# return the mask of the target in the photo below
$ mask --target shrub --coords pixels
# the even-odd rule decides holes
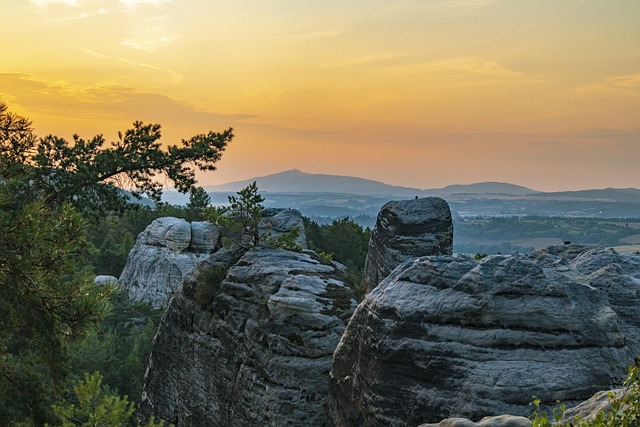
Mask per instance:
[[[198,281],[195,293],[196,302],[201,308],[205,309],[209,307],[213,301],[214,297],[218,293],[223,280],[226,277],[227,271],[223,266],[215,265],[207,268],[203,268],[198,275]]]
[[[558,408],[553,408],[551,416],[540,409],[540,400],[534,397],[532,404],[536,408],[530,418],[533,427],[558,426],[589,427],[610,427],[614,426],[627,427],[635,427],[640,426],[640,365],[634,363],[628,370],[628,375],[621,393],[608,392],[611,400],[611,406],[608,412],[601,411],[595,415],[594,419],[586,420],[577,419],[573,422],[560,422],[566,409],[563,404]],[[551,417],[554,421],[549,421]]]

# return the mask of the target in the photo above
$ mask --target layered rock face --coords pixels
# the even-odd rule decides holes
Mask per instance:
[[[200,261],[204,259],[220,247],[219,243],[220,233],[215,225],[205,222],[194,222],[190,224],[186,220],[170,217],[164,217],[155,220],[138,236],[135,247],[129,253],[127,263],[119,279],[120,284],[128,291],[130,299],[135,302],[145,302],[150,304],[155,308],[164,308],[173,294],[181,289],[182,282],[186,275]]]
[[[409,259],[430,255],[451,255],[453,245],[453,226],[449,206],[443,199],[434,197],[409,200],[389,202],[382,207],[371,235],[364,271],[364,279],[369,289],[373,289],[398,266]]]
[[[140,409],[141,418],[145,421],[152,415],[173,423],[178,427],[194,426],[220,426],[289,425],[322,426],[327,424],[326,405],[328,384],[333,352],[356,305],[349,290],[341,280],[342,274],[335,266],[325,264],[312,252],[299,253],[271,247],[258,246],[249,250],[221,250],[210,256],[185,280],[183,290],[171,300],[155,339]]]
[[[568,246],[547,249],[530,255],[491,256],[479,262],[464,256],[431,256],[405,262],[365,298],[354,314],[335,352],[329,391],[329,411],[331,424],[342,426],[375,425],[417,425],[424,422],[436,422],[449,417],[465,417],[474,420],[498,414],[526,415],[531,412],[530,402],[534,394],[544,401],[578,402],[622,380],[628,365],[640,350],[637,339],[637,296],[640,292],[640,257],[620,255],[605,249]]]

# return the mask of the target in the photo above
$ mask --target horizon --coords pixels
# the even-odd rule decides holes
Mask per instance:
[[[346,175],[329,174],[320,172],[314,173],[307,172],[298,168],[284,170],[261,176],[253,176],[225,182],[218,184],[197,185],[206,188],[208,187],[223,186],[239,182],[255,180],[263,178],[268,178],[274,175],[284,174],[290,172],[299,172],[308,175],[319,175],[346,178],[362,179],[386,185],[396,186],[395,184],[391,184],[383,181],[356,176]],[[528,189],[533,191],[542,193],[547,192],[538,189],[516,183],[496,181],[478,181],[480,182],[458,183],[447,184],[441,187],[435,187],[425,188],[405,186],[398,186],[422,191],[429,190],[438,190],[456,186],[468,186],[482,184],[488,184],[511,185]],[[550,192],[569,192],[578,191],[601,190],[640,190],[640,188],[632,187],[596,187],[592,188],[585,188],[580,190],[566,189],[555,190]],[[174,187],[169,187],[165,190],[173,191],[177,191]],[[207,191],[215,192],[212,189]]]
[[[620,0],[614,6],[603,0],[562,0],[531,2],[500,0],[433,0],[422,2],[355,1],[301,2],[292,0],[252,2],[176,0],[26,0],[0,3],[0,13],[5,19],[0,71],[0,98],[14,112],[30,118],[38,135],[55,134],[70,140],[75,133],[86,139],[102,133],[110,141],[137,120],[162,124],[164,144],[173,144],[199,133],[234,128],[236,137],[223,155],[216,172],[198,173],[199,186],[219,185],[298,168],[309,173],[358,177],[392,185],[424,189],[487,182],[510,183],[543,192],[614,188],[640,188],[640,60],[636,44],[640,37],[640,1]]]

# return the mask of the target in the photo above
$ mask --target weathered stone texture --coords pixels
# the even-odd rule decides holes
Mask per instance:
[[[355,312],[336,351],[331,375],[329,407],[331,423],[340,426],[373,425],[417,425],[423,422],[436,422],[449,417],[464,417],[474,420],[497,414],[528,415],[532,395],[537,395],[544,401],[553,402],[557,399],[570,404],[586,399],[594,393],[620,381],[640,348],[635,337],[638,308],[636,296],[640,288],[640,270],[637,256],[623,256],[604,249],[559,247],[537,252],[528,257],[524,255],[491,256],[479,262],[465,256],[430,256],[406,262],[367,296]]]
[[[173,294],[181,289],[182,282],[188,272],[195,267],[198,262],[204,259],[220,247],[219,242],[220,234],[218,229],[215,225],[205,222],[196,222],[189,224],[186,220],[170,217],[164,217],[155,220],[137,237],[136,244],[129,254],[127,262],[119,280],[120,284],[128,291],[130,299],[135,302],[145,302],[150,304],[155,308],[164,308]]]
[[[429,197],[402,201],[392,201],[387,203],[382,207],[371,235],[365,266],[364,279],[369,289],[373,289],[399,265],[409,259],[430,255],[451,255],[453,245],[453,228],[450,210],[448,204],[443,199],[435,197]]]
[[[327,391],[333,353],[347,322],[356,305],[349,290],[341,280],[341,274],[334,266],[321,263],[313,253],[298,253],[275,248],[259,246],[251,249],[236,261],[238,254],[225,250],[217,252],[201,264],[202,273],[188,275],[182,292],[172,299],[155,340],[140,411],[143,420],[152,415],[170,421],[178,427],[194,426],[250,426],[261,425],[284,426],[322,426],[327,424],[326,407]],[[217,286],[206,282],[207,272],[215,266],[228,268],[223,281]],[[203,286],[214,286],[213,298],[210,304],[202,300]]]

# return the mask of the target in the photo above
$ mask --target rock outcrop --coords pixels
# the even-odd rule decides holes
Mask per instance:
[[[107,275],[99,275],[94,278],[94,284],[98,286],[103,286],[107,285],[111,286],[115,286],[119,284],[119,282],[117,278],[113,276]]]
[[[506,415],[499,415],[501,416],[486,417],[476,423],[466,418],[450,418],[437,423],[430,423],[422,424],[418,427],[531,427],[531,423],[529,419],[525,417]]]
[[[329,391],[329,413],[332,424],[342,426],[371,425],[417,425],[424,422],[436,422],[451,417],[464,417],[474,420],[497,414],[528,415],[532,395],[538,395],[543,401],[576,403],[621,381],[629,364],[640,349],[636,338],[637,296],[640,292],[640,256],[620,256],[609,250],[576,246],[552,248],[526,255],[491,256],[479,262],[465,256],[431,256],[405,262],[366,297],[354,314],[335,352]]]
[[[120,284],[128,291],[130,299],[135,302],[145,302],[150,304],[155,308],[164,308],[173,294],[180,290],[183,280],[189,271],[195,267],[197,263],[219,248],[220,233],[216,226],[207,222],[194,222],[190,224],[186,220],[170,217],[165,217],[154,220],[138,237],[134,248],[130,251],[126,265],[119,279]]]
[[[399,265],[408,260],[422,256],[435,255],[452,255],[453,239],[453,226],[449,206],[443,199],[435,197],[429,197],[409,200],[388,202],[382,207],[371,235],[364,271],[364,279],[369,289],[373,289]]]
[[[296,229],[297,235],[295,239],[295,244],[302,249],[308,249],[305,234],[304,224],[301,213],[297,210],[293,209],[280,209],[268,208],[263,211],[263,218],[260,222],[259,227],[259,235],[261,240],[276,239]]]
[[[182,292],[172,299],[155,338],[140,409],[141,418],[145,421],[151,416],[169,421],[178,427],[197,426],[246,426],[261,425],[284,426],[289,425],[322,426],[327,424],[326,405],[328,384],[333,352],[356,305],[350,289],[341,282],[342,272],[333,265],[328,265],[312,252],[299,253],[272,247],[259,246],[248,250],[222,250],[213,254],[186,278]]]

